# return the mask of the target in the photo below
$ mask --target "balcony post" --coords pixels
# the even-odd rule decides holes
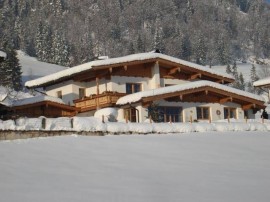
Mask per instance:
[[[96,108],[98,111],[99,107],[99,95],[98,97],[99,93],[99,77],[96,77],[96,90],[97,94],[96,101]]]

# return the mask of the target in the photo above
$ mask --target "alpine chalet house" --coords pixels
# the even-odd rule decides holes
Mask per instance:
[[[54,96],[62,99],[68,105],[75,106],[79,116],[92,116],[96,110],[107,107],[118,107],[118,121],[127,118],[132,122],[142,122],[147,119],[150,106],[155,106],[160,121],[187,122],[196,120],[201,121],[210,120],[214,121],[229,118],[244,119],[245,116],[249,118],[254,118],[254,112],[260,109],[265,108],[263,99],[256,95],[232,88],[226,85],[234,81],[231,75],[218,72],[206,67],[202,66],[160,53],[152,52],[129,55],[122,57],[94,61],[67,69],[44,77],[27,82],[25,87],[32,88],[38,88],[43,87],[49,96]]]

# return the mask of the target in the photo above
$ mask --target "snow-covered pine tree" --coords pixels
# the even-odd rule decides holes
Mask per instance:
[[[240,73],[239,76],[239,89],[245,91],[245,81],[242,73]]]
[[[37,31],[35,42],[36,53],[39,60],[52,63],[53,61],[53,55],[51,51],[52,43],[52,35],[50,26],[46,23],[47,24],[43,24],[41,21],[38,26]]]
[[[129,43],[128,54],[134,54],[135,52],[134,46],[132,41]]]
[[[258,77],[255,65],[253,64],[251,69],[250,72],[250,82],[248,84],[248,90],[247,88],[248,92],[249,92],[257,94],[259,93],[259,90],[255,88],[254,89],[253,83],[259,79],[259,77]]]
[[[232,67],[232,74],[235,80],[233,84],[232,83],[232,87],[239,89],[242,88],[240,86],[240,82],[239,78],[238,69],[235,61]]]
[[[193,51],[195,55],[196,61],[197,64],[204,65],[206,64],[206,56],[207,52],[206,48],[207,50],[205,43],[203,35],[200,33],[195,39],[193,47]]]
[[[137,41],[137,52],[145,52],[145,49],[141,34],[139,34]]]
[[[67,44],[67,42],[64,37],[62,33],[62,36],[61,33],[58,31],[57,31],[53,34],[52,45],[52,50],[53,56],[52,54],[53,59],[52,63],[65,66],[69,66],[69,47]]]
[[[186,60],[190,60],[190,58],[192,54],[192,49],[190,39],[186,34],[182,39],[181,43],[180,58]]]
[[[228,74],[232,74],[232,70],[229,64],[228,64],[226,68],[226,73]]]
[[[234,76],[235,80],[238,80],[239,79],[238,68],[236,63],[235,61],[232,67],[232,75]]]
[[[0,84],[4,86],[9,87],[17,91],[21,90],[22,88],[21,76],[22,74],[21,67],[19,63],[19,61],[17,57],[17,53],[13,47],[9,45],[8,44],[5,48],[5,53],[6,51],[7,56],[5,60],[1,65],[0,67],[1,79]]]

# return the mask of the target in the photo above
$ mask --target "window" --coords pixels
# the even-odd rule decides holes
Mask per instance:
[[[124,110],[124,114],[125,118],[126,118],[131,122],[136,122],[136,109],[134,108],[128,108],[130,109],[126,109]]]
[[[180,107],[173,107],[159,106],[155,109],[156,108],[148,108],[148,116],[150,116],[151,115],[153,120],[156,122],[170,122],[168,121],[177,122],[182,122],[182,108]]]
[[[62,91],[57,91],[56,93],[58,98],[62,99]]]
[[[79,99],[81,99],[85,97],[86,93],[86,92],[85,88],[79,88]]]
[[[126,86],[126,93],[128,94],[137,93],[135,92],[140,92],[141,90],[141,84],[135,83],[127,83]]]
[[[224,119],[231,118],[236,118],[236,109],[235,108],[231,108],[228,107],[224,108]]]
[[[209,107],[198,107],[196,108],[197,114],[197,119],[200,120],[208,120],[209,118]]]

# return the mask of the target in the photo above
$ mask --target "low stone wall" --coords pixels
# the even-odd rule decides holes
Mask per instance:
[[[87,136],[104,136],[104,133],[102,132],[90,132],[84,131],[80,132],[74,131],[35,131],[20,131],[16,130],[16,131],[7,130],[4,130],[0,131],[0,141],[3,140],[12,140],[21,139],[34,138],[43,137],[62,136],[71,135],[73,134]]]

